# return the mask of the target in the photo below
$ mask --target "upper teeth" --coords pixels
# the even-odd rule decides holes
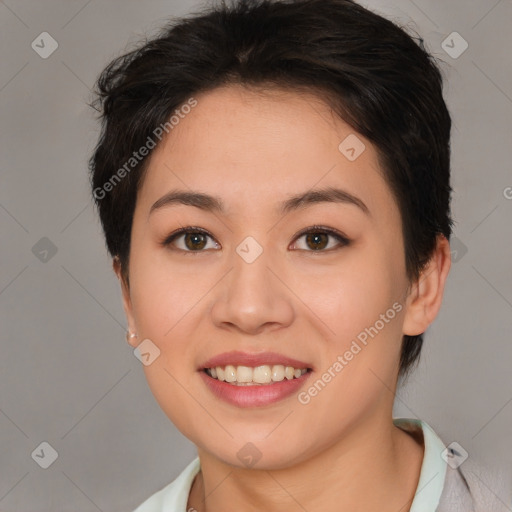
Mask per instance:
[[[272,382],[278,382],[286,379],[290,380],[299,377],[308,371],[305,369],[296,369],[290,366],[278,365],[264,365],[255,367],[226,365],[225,367],[218,366],[213,368],[207,368],[206,371],[210,376],[221,381],[225,381],[229,383],[244,384],[250,385],[251,383],[264,384]]]

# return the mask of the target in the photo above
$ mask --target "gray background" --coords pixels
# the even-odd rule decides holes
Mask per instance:
[[[140,365],[124,338],[125,323],[119,287],[111,268],[88,188],[86,163],[98,136],[98,126],[87,103],[90,89],[102,67],[145,35],[151,35],[167,18],[196,10],[201,2],[82,0],[8,0],[0,3],[1,44],[0,107],[1,114],[0,263],[1,352],[0,357],[0,511],[127,511],[173,479],[195,455],[194,446],[177,431],[159,408],[149,390]],[[453,119],[453,211],[455,218],[454,260],[440,314],[429,329],[419,369],[397,396],[394,416],[422,417],[447,443],[457,441],[472,456],[494,466],[512,464],[512,342],[512,229],[512,177],[511,166],[512,76],[510,63],[512,0],[415,0],[373,0],[362,3],[382,14],[419,31],[432,53],[444,60],[443,70],[447,79],[445,94]],[[47,469],[42,469],[30,455],[45,440],[58,452],[58,459]],[[459,58],[449,57],[440,44],[455,30],[470,44]],[[45,60],[30,45],[45,30],[58,42],[58,49]],[[58,251],[43,253],[50,246],[46,236]]]

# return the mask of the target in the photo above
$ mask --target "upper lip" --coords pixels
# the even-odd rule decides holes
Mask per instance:
[[[255,367],[263,365],[277,365],[290,366],[296,369],[311,368],[309,364],[302,361],[273,352],[250,353],[239,351],[232,351],[219,354],[209,359],[201,365],[200,370],[207,368],[211,368],[219,366],[223,367],[227,365]]]

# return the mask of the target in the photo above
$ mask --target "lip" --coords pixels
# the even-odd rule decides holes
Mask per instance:
[[[269,384],[248,386],[239,386],[215,379],[211,377],[202,369],[199,373],[203,381],[212,393],[218,398],[230,404],[241,408],[260,407],[273,404],[288,397],[297,393],[302,386],[306,383],[312,372],[309,371],[297,378],[289,380],[285,379],[279,382],[273,382]]]
[[[217,355],[209,359],[198,368],[198,370],[220,366],[223,367],[230,364],[234,366],[241,366],[255,367],[263,365],[277,365],[290,366],[296,369],[301,369],[305,368],[315,370],[308,363],[273,352],[250,353],[239,351],[232,351]]]

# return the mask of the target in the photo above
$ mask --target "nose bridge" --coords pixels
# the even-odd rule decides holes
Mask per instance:
[[[273,287],[271,280],[271,273],[268,268],[271,259],[270,250],[258,242],[254,236],[246,236],[235,249],[231,259],[233,270],[230,280],[228,293],[230,300],[234,300],[243,308],[247,308],[248,312],[256,307],[261,308],[271,300]]]
[[[293,315],[292,305],[279,280],[274,276],[275,270],[271,271],[274,259],[270,251],[257,241],[255,237],[247,236],[235,248],[229,259],[229,265],[232,269],[224,281],[223,288],[212,310],[215,322],[219,325],[228,323],[235,325],[240,329],[248,332],[260,330],[264,324],[286,324],[290,322]]]

